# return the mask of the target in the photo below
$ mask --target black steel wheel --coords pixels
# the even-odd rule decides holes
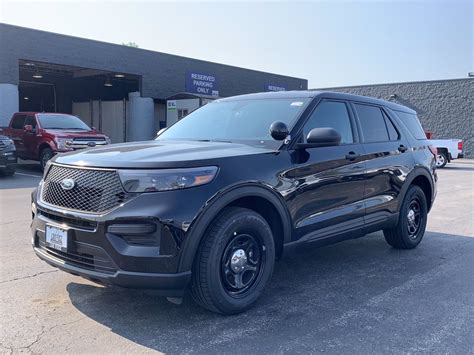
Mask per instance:
[[[428,208],[425,194],[421,188],[413,185],[409,187],[399,213],[399,219],[397,225],[393,228],[384,230],[384,235],[388,244],[395,248],[402,249],[411,249],[416,247],[421,241],[424,235],[426,229]]]
[[[234,231],[234,237],[228,244],[224,252],[221,262],[221,276],[224,288],[229,294],[237,296],[245,293],[254,283],[257,280],[259,273],[263,271],[262,267],[265,258],[264,247],[258,239],[258,238],[249,234],[238,234]]]
[[[406,218],[407,218],[407,226],[408,236],[413,239],[416,239],[420,228],[422,216],[421,218],[421,210],[420,203],[417,197],[414,197],[410,202]]]
[[[227,207],[219,214],[211,224],[206,233],[200,246],[194,262],[191,290],[193,297],[198,304],[214,312],[225,314],[234,314],[242,312],[249,308],[257,301],[271,277],[275,258],[275,250],[272,232],[266,220],[256,212],[248,209],[237,207]]]

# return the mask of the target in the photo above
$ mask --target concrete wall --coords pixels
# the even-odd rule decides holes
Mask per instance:
[[[0,83],[0,127],[8,126],[13,113],[18,111],[19,103],[19,99],[18,86],[16,85],[5,83]]]
[[[329,88],[323,90],[328,90],[374,97],[396,102],[409,107],[417,111],[424,129],[433,132],[435,138],[460,138],[464,140],[464,149],[470,158],[474,158],[474,140],[473,136],[474,114],[474,79],[461,79],[400,83],[375,85]]]
[[[185,91],[186,71],[190,71],[214,75],[218,81],[219,96],[223,97],[263,91],[266,83],[278,83],[286,86],[288,90],[307,89],[307,80],[230,66],[152,51],[135,48],[35,30],[0,23],[0,83],[8,83],[18,85],[19,77],[18,60],[22,59],[117,72],[138,75],[142,77],[141,88],[141,96],[157,99],[166,99],[172,95]]]

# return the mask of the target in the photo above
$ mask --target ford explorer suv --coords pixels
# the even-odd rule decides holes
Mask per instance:
[[[179,303],[188,288],[198,304],[212,311],[224,314],[235,314],[246,310],[254,304],[270,281],[275,261],[299,246],[322,246],[381,230],[388,244],[397,249],[414,249],[424,237],[428,214],[436,196],[435,149],[429,146],[415,111],[397,104],[370,98],[340,93],[312,91],[291,91],[255,94],[219,99],[196,110],[161,133],[152,141],[118,144],[59,155],[48,163],[38,189],[32,193],[32,244],[38,257],[57,268],[102,284],[136,288],[153,288],[173,302]]]
[[[15,174],[17,163],[16,149],[12,140],[6,136],[0,135],[0,175],[7,176],[12,176]]]
[[[8,127],[3,129],[1,133],[9,137],[14,141],[17,151],[18,157],[24,159],[35,160],[39,161],[42,169],[44,169],[46,162],[50,159],[57,153],[68,152],[89,147],[105,145],[110,143],[109,138],[105,135],[99,133],[88,126],[76,116],[67,114],[49,113],[23,112],[19,112],[14,114]]]

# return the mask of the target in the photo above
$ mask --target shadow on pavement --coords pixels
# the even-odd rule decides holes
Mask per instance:
[[[181,306],[174,305],[148,291],[108,288],[76,283],[68,283],[67,290],[73,305],[82,313],[121,336],[145,347],[163,352],[180,353],[193,351],[198,353],[231,351],[255,353],[333,351],[339,352],[380,351],[397,348],[400,352],[411,351],[424,336],[430,339],[446,312],[458,317],[456,308],[449,305],[450,311],[438,305],[449,296],[456,302],[473,304],[465,294],[472,295],[474,286],[469,277],[469,256],[474,252],[474,238],[428,232],[422,244],[417,249],[400,251],[387,246],[381,233],[374,233],[364,238],[345,242],[322,248],[307,248],[302,252],[294,254],[277,263],[270,285],[255,307],[246,313],[229,317],[213,314],[196,306],[188,295]],[[450,287],[452,269],[459,267],[462,272],[457,277],[467,291],[452,294]],[[469,340],[458,340],[468,346]]]
[[[0,190],[14,189],[25,188],[32,188],[37,187],[42,176],[42,172],[40,166],[38,162],[30,161],[22,161],[20,160],[18,165],[16,171],[15,175],[11,176],[4,176],[0,174]]]
[[[35,175],[39,175],[41,176],[43,174],[40,166],[39,162],[27,160],[27,161],[20,160],[18,167],[21,172],[34,174]]]

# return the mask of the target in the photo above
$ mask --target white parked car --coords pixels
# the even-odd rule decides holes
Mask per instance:
[[[463,141],[459,139],[430,139],[429,141],[431,145],[437,148],[437,154],[436,165],[438,168],[442,168],[449,162],[455,159],[462,158],[464,157],[463,150]]]

